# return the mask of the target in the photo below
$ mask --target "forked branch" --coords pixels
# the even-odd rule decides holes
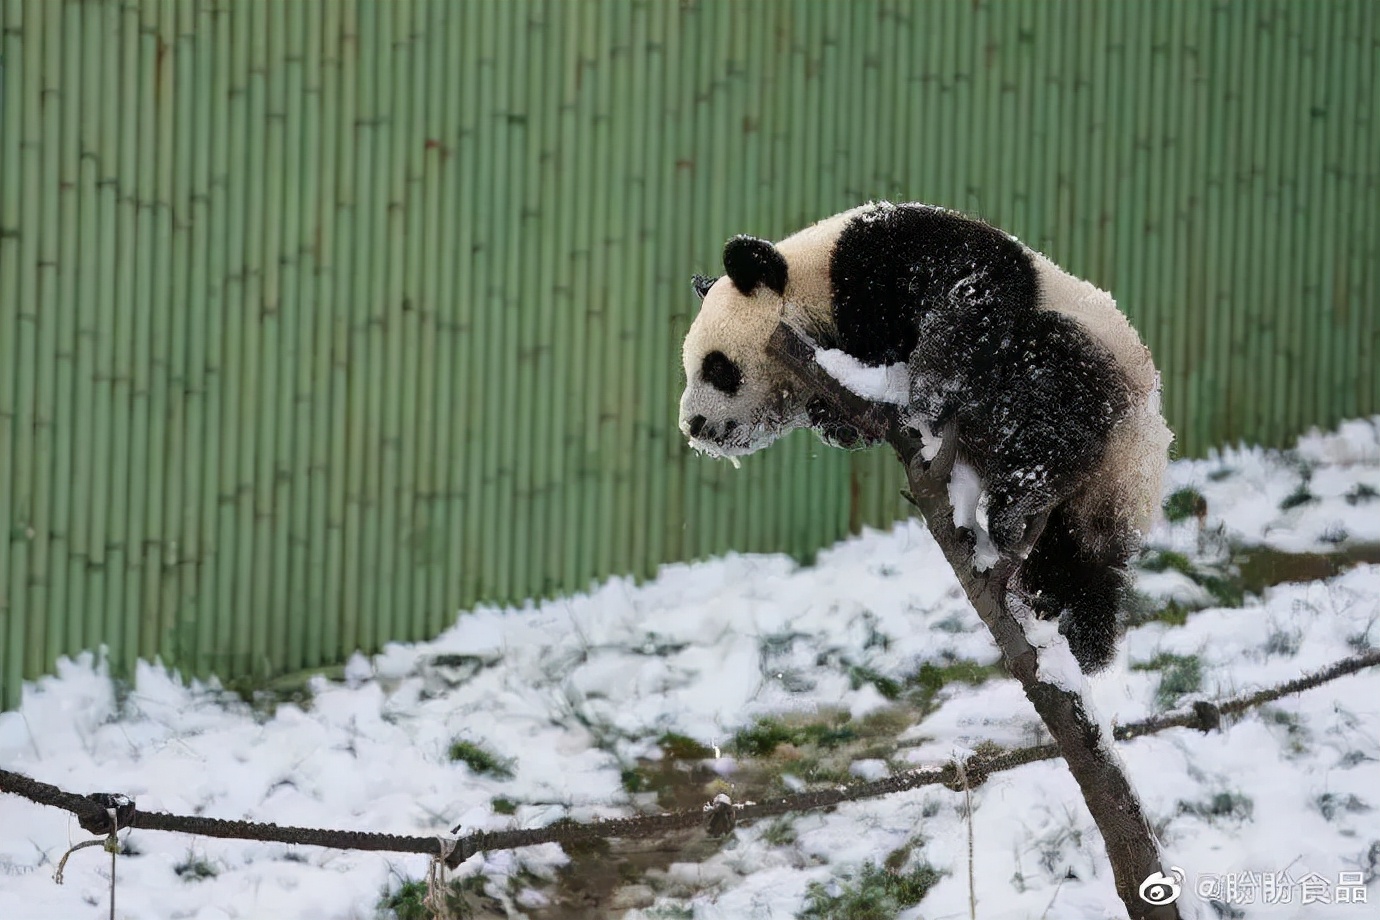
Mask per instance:
[[[1032,645],[1021,622],[1031,617],[1030,608],[1013,587],[1023,553],[1001,558],[992,568],[978,572],[974,564],[972,532],[955,526],[947,479],[955,458],[956,439],[948,436],[931,462],[923,459],[921,435],[845,388],[816,362],[814,345],[797,330],[782,323],[768,346],[793,374],[804,400],[822,400],[872,440],[890,442],[907,473],[909,495],[960,581],[970,601],[998,645],[1009,672],[1017,678],[1057,744],[1104,839],[1118,893],[1133,920],[1178,920],[1177,906],[1149,904],[1139,894],[1144,880],[1164,871],[1158,844],[1120,761],[1093,710],[1081,674],[1070,688],[1067,669],[1061,668],[1056,678],[1040,669],[1040,651]],[[1033,520],[1025,536],[1025,550],[1035,542],[1045,521]]]

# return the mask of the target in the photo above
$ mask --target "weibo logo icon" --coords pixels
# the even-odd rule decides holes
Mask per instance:
[[[1151,905],[1166,905],[1175,902],[1180,895],[1182,882],[1186,879],[1184,871],[1178,867],[1169,867],[1174,877],[1172,878],[1160,872],[1152,874],[1142,882],[1139,888],[1139,894],[1142,900]]]

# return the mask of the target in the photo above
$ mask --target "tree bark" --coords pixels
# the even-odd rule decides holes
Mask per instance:
[[[1060,749],[1104,840],[1118,893],[1133,920],[1179,920],[1177,904],[1152,905],[1140,896],[1140,886],[1152,875],[1165,872],[1159,846],[1109,737],[1096,717],[1080,673],[1077,688],[1064,688],[1040,673],[1039,650],[1031,644],[1020,621],[1033,615],[1014,584],[1024,552],[1002,559],[985,572],[974,570],[972,533],[954,527],[947,480],[955,458],[956,438],[946,436],[937,456],[928,463],[922,458],[920,434],[902,427],[893,412],[851,392],[820,367],[814,357],[815,345],[784,322],[773,336],[768,349],[791,370],[803,400],[826,400],[840,419],[869,440],[889,442],[907,472],[909,495],[960,581],[970,601],[998,645],[1009,672],[1016,677]],[[1045,521],[1032,521],[1025,538],[1027,549],[1036,541]]]

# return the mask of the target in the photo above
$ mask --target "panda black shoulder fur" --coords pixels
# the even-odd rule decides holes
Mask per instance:
[[[903,366],[908,391],[894,399],[908,425],[959,439],[954,483],[965,473],[981,482],[986,534],[999,554],[1018,546],[1030,518],[1049,512],[1044,532],[1021,568],[1023,585],[1042,617],[1062,617],[1061,628],[1085,671],[1104,668],[1114,654],[1130,562],[1158,506],[1171,435],[1159,411],[1159,382],[1150,354],[1108,293],[1069,274],[1007,234],[956,212],[920,204],[872,203],[829,218],[775,244],[743,235],[729,240],[724,250],[724,277],[694,279],[703,305],[684,342],[685,387],[679,425],[694,447],[711,455],[733,457],[757,451],[791,429],[810,426],[827,439],[848,441],[847,429],[800,399],[784,370],[766,353],[766,343],[780,320],[795,324],[825,348],[838,349],[864,366]]]

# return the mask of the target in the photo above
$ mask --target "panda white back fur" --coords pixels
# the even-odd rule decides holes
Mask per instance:
[[[856,434],[822,404],[805,404],[784,370],[766,353],[766,343],[780,320],[801,328],[825,348],[836,348],[868,367],[905,363],[910,382],[909,404],[900,411],[910,425],[958,438],[958,460],[973,469],[981,481],[990,538],[998,553],[1017,547],[1030,518],[1049,512],[1043,534],[1020,569],[1023,585],[1041,617],[1062,617],[1061,628],[1084,669],[1097,670],[1112,658],[1127,584],[1126,569],[1158,507],[1171,434],[1160,414],[1158,378],[1150,354],[1109,294],[1061,269],[1014,238],[978,220],[928,205],[875,203],[831,217],[774,244],[747,236],[734,237],[724,247],[724,277],[694,279],[703,304],[683,346],[687,386],[681,401],[680,426],[694,447],[711,455],[734,457],[761,449],[789,430],[809,426],[832,442],[854,445]]]

